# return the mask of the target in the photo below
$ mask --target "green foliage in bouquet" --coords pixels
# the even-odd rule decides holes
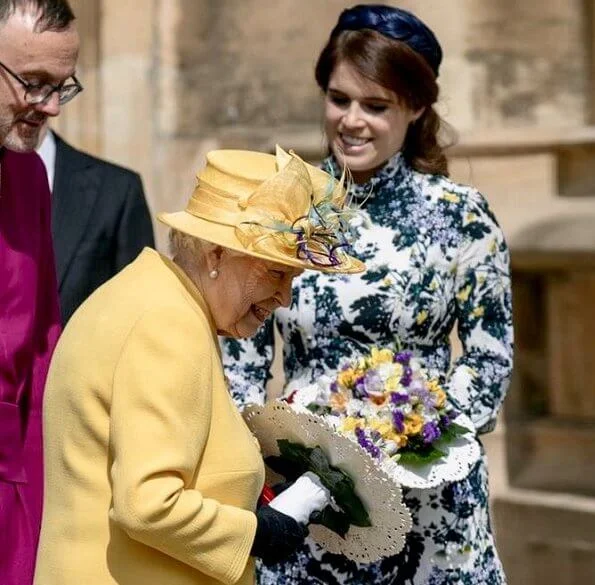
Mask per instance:
[[[364,527],[371,526],[370,518],[363,504],[356,494],[354,482],[345,472],[331,465],[323,451],[318,447],[310,448],[281,438],[277,443],[281,455],[268,457],[264,460],[272,470],[282,475],[289,481],[294,481],[305,472],[310,471],[314,473],[319,477],[321,482],[330,492],[339,510],[330,505],[321,512],[312,516],[311,521],[325,526],[342,537],[348,532],[350,525]]]
[[[450,421],[449,426],[442,432],[439,439],[435,442],[431,444],[425,443],[421,440],[413,441],[409,442],[409,450],[402,452],[397,456],[400,463],[411,465],[426,465],[434,462],[446,456],[446,452],[441,449],[441,445],[446,445],[456,438],[470,432],[468,428]]]

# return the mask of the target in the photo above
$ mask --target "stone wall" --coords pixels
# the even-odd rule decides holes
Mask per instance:
[[[86,92],[66,108],[56,126],[74,144],[140,171],[144,179],[153,211],[182,205],[193,185],[193,175],[203,160],[205,151],[217,147],[224,132],[241,130],[247,146],[253,133],[275,135],[283,129],[320,128],[320,96],[313,79],[313,63],[340,11],[353,3],[342,0],[243,0],[73,0],[83,38],[80,71]],[[587,0],[448,0],[410,0],[392,3],[416,11],[436,32],[446,52],[441,77],[440,111],[457,130],[472,131],[506,127],[577,126],[591,119],[589,91],[591,3]]]
[[[79,72],[86,91],[65,108],[55,127],[73,144],[141,172],[153,212],[183,207],[207,151],[223,145],[268,148],[278,139],[283,146],[313,155],[322,149],[321,99],[313,79],[314,62],[342,8],[356,3],[340,0],[71,0],[83,38]],[[406,0],[392,3],[415,11],[434,29],[444,48],[439,111],[461,134],[462,148],[452,152],[453,177],[478,186],[489,200],[513,246],[525,245],[529,236],[542,242],[545,229],[549,247],[562,247],[568,237],[580,248],[580,231],[560,236],[546,227],[552,218],[580,216],[588,233],[595,233],[595,183],[595,130],[583,126],[595,123],[594,27],[595,11],[593,0]],[[497,493],[495,522],[502,538],[500,546],[512,585],[591,582],[595,556],[591,537],[586,537],[592,518],[583,521],[579,535],[572,526],[593,509],[592,499],[565,515],[565,498],[540,503],[538,494],[509,496],[500,436],[496,433],[487,438],[493,493]],[[158,245],[165,248],[165,230],[158,227]],[[530,227],[539,222],[542,232]]]

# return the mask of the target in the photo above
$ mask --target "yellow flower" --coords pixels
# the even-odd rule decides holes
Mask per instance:
[[[491,242],[490,247],[490,251],[492,254],[496,252],[497,248],[497,242],[495,239]]]
[[[351,368],[344,370],[340,371],[337,377],[338,384],[344,387],[349,387],[355,383],[356,375],[353,369]]]
[[[460,197],[454,193],[446,192],[442,194],[442,199],[443,199],[451,203],[459,203],[460,201]]]
[[[428,381],[428,390],[432,392],[436,392],[442,389],[437,379],[433,378]]]
[[[370,366],[375,367],[382,363],[388,363],[392,362],[393,358],[393,353],[388,349],[382,349],[380,350],[374,346],[371,350],[370,360]]]
[[[422,429],[423,423],[423,417],[416,413],[412,413],[406,417],[404,424],[404,431],[406,435],[416,435],[420,433]]]
[[[400,385],[400,381],[403,375],[403,368],[401,364],[394,364],[397,366],[393,375],[388,378],[385,384],[386,391],[390,392],[394,392],[398,389]]]
[[[436,407],[438,408],[443,408],[446,402],[446,393],[440,387],[435,393],[436,403]]]
[[[348,432],[354,431],[357,428],[364,427],[364,419],[352,417],[346,417],[341,424],[341,431]]]
[[[467,286],[457,293],[457,299],[462,302],[466,302],[468,299],[472,288],[471,285],[467,285]]]
[[[466,219],[467,223],[471,223],[475,221],[477,219],[477,215],[471,212],[467,214]]]
[[[392,278],[387,276],[383,280],[383,285],[389,287],[387,286],[391,286],[395,283],[394,282]]]
[[[337,411],[342,411],[345,409],[348,402],[348,397],[341,391],[331,393],[330,400],[330,404],[333,409]]]
[[[386,439],[394,442],[398,447],[398,448],[402,448],[406,446],[408,442],[408,437],[404,434],[400,434],[393,431],[390,435],[386,437]]]
[[[434,279],[433,279],[429,287],[430,291],[436,291],[438,287],[438,284],[436,280]]]
[[[376,431],[385,439],[389,437],[393,432],[392,425],[387,422],[383,422],[380,420],[377,419],[370,421],[369,425],[371,429]]]
[[[483,317],[485,310],[483,306],[478,306],[472,311],[472,315],[475,317],[480,318],[478,317]]]
[[[418,325],[420,325],[424,323],[428,316],[428,312],[424,309],[417,314],[416,321]]]

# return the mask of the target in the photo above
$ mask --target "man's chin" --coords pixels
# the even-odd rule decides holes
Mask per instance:
[[[13,131],[5,138],[3,146],[12,151],[17,152],[30,152],[35,150],[38,146],[41,129],[35,129],[26,133],[22,133]]]

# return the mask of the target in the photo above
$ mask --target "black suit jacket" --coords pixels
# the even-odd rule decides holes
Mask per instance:
[[[113,276],[134,259],[145,246],[154,247],[153,230],[140,176],[131,171],[76,150],[56,135],[56,154],[55,173],[52,197],[52,228],[62,319],[65,324],[81,303],[98,287]]]

